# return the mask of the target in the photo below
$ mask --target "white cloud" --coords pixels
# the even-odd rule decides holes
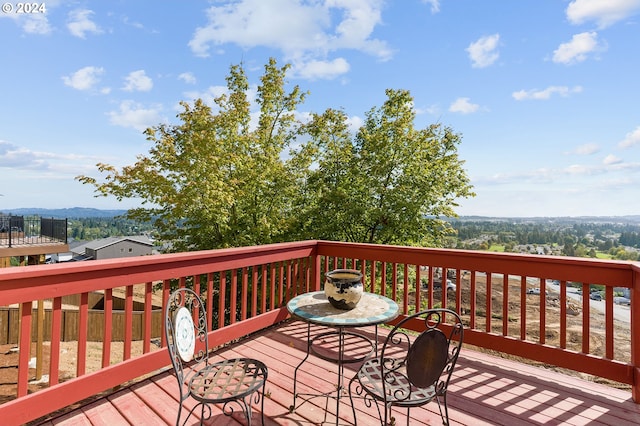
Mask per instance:
[[[595,21],[600,28],[607,27],[619,21],[634,15],[640,10],[640,0],[573,0],[566,9],[566,14],[569,21],[573,24],[582,24],[586,22]]]
[[[596,177],[600,179],[604,176],[617,176],[621,174],[627,176],[631,172],[636,172],[640,171],[640,163],[626,163],[614,156],[610,155],[604,158],[602,163],[593,165],[585,164],[573,164],[557,168],[551,168],[543,167],[535,169],[519,171],[514,173],[499,173],[489,176],[481,176],[474,179],[475,183],[484,184],[499,185],[516,184],[521,185],[525,183],[552,183],[556,186],[560,186],[559,182],[569,183],[569,179],[573,182],[580,182],[582,181],[573,179],[585,177]]]
[[[606,47],[598,42],[598,34],[595,32],[584,32],[573,36],[571,42],[563,43],[553,52],[553,62],[566,64],[570,64],[583,61],[587,59],[589,54],[595,51],[604,50]]]
[[[144,70],[138,70],[130,73],[125,79],[126,84],[123,88],[123,90],[131,92],[132,91],[147,91],[151,90],[153,86],[153,82],[151,78],[146,75]]]
[[[32,14],[30,15],[26,15],[27,17],[24,21],[23,28],[25,32],[31,34],[35,34],[46,35],[52,33],[52,28],[46,16],[41,14]]]
[[[188,84],[194,84],[196,83],[196,79],[194,75],[190,72],[183,72],[185,73],[181,73],[178,77],[178,79],[183,81]]]
[[[343,58],[337,58],[332,61],[312,60],[295,66],[292,70],[293,75],[306,79],[314,80],[319,79],[333,79],[338,76],[348,73],[350,66],[348,62]]]
[[[575,154],[582,155],[591,155],[596,153],[599,152],[600,148],[597,144],[593,143],[587,143],[576,148],[575,153]]]
[[[0,156],[6,155],[7,153],[15,148],[15,145],[3,140],[0,140]]]
[[[422,0],[423,3],[431,5],[431,13],[434,14],[439,12],[440,10],[440,1],[438,0]]]
[[[0,19],[3,18],[12,19],[26,34],[47,35],[52,33],[53,29],[48,19],[47,14],[41,13],[15,13],[16,6],[9,2],[6,5],[12,5],[14,11],[10,13],[4,13],[0,12]],[[43,4],[49,13],[50,8],[48,4],[38,3],[38,5]],[[52,2],[53,7],[57,6],[56,2]],[[23,3],[26,5],[31,5],[31,3]]]
[[[583,90],[581,86],[576,86],[572,88],[564,86],[551,86],[547,88],[542,90],[533,89],[531,90],[522,90],[512,93],[512,97],[518,101],[523,100],[546,100],[550,99],[552,95],[557,94],[563,97],[566,97],[572,94],[579,93]]]
[[[85,39],[87,33],[99,34],[103,32],[96,23],[91,20],[91,16],[95,13],[93,11],[85,9],[78,9],[70,12],[67,23],[67,27],[71,34],[77,37]]]
[[[603,160],[603,164],[606,165],[610,165],[622,163],[623,160],[619,158],[612,154],[608,154]]]
[[[218,86],[211,86],[203,92],[197,91],[188,91],[184,93],[185,100],[188,102],[192,102],[198,99],[202,99],[206,104],[215,109],[218,107],[215,104],[215,99],[230,92],[226,86],[216,85]],[[179,106],[176,108],[181,111],[183,107]]]
[[[82,68],[68,76],[63,76],[62,78],[65,84],[77,90],[91,90],[99,83],[101,75],[105,73],[103,67],[88,66],[83,68]]]
[[[329,17],[324,9],[318,5],[314,7],[306,6],[295,0],[275,0],[267,3],[261,0],[243,0],[221,6],[213,6],[207,10],[208,24],[204,27],[197,28],[189,45],[194,53],[199,56],[208,56],[208,51],[211,45],[219,45],[227,43],[234,43],[244,47],[265,46],[277,48],[287,51],[292,51],[309,48],[311,44],[319,45],[326,42],[326,38],[322,32],[321,21],[328,21]]]
[[[122,18],[122,22],[125,23],[125,24],[137,29],[143,29],[145,28],[143,24],[139,22],[135,21],[133,21],[127,16],[126,16]]]
[[[55,171],[59,173],[72,173],[72,176],[78,174],[78,172],[83,165],[88,165],[90,160],[91,166],[97,161],[105,161],[99,156],[87,156],[70,153],[61,154],[52,152],[37,151],[24,147],[17,146],[14,144],[0,140],[0,168],[5,168],[13,170],[48,171]]]
[[[348,116],[346,122],[347,120],[347,125],[350,130],[352,133],[356,133],[364,124],[364,123],[363,119],[358,116]]]
[[[112,111],[107,114],[109,116],[111,124],[123,127],[133,128],[141,132],[145,131],[148,128],[156,125],[163,121],[160,113],[161,107],[156,105],[150,108],[144,108],[142,105],[130,100],[122,101],[118,111]]]
[[[466,114],[474,113],[479,110],[479,105],[471,103],[469,98],[465,97],[456,99],[450,106],[448,111],[452,112]]]
[[[624,149],[629,148],[636,145],[640,145],[640,126],[633,131],[628,133],[627,133],[625,137],[618,145],[619,147]]]
[[[626,163],[611,154],[603,159],[602,164],[572,164],[564,167],[556,168],[548,168],[544,167],[532,170],[526,170],[515,173],[502,173],[487,177],[478,178],[478,181],[485,183],[500,184],[500,185],[512,183],[518,184],[524,182],[557,182],[565,178],[571,178],[585,176],[597,176],[623,174],[640,171],[640,163]]]
[[[25,155],[26,153],[21,149],[15,145],[6,141],[0,140],[0,167],[6,167],[17,168],[31,165],[32,166],[34,165],[32,159],[30,155]]]
[[[246,48],[261,46],[283,51],[285,61],[293,63],[299,70],[318,68],[324,63],[335,69],[307,73],[312,79],[323,75],[333,78],[336,74],[336,66],[338,72],[348,66],[342,58],[331,60],[327,59],[331,53],[344,49],[361,51],[383,60],[390,59],[392,52],[385,42],[371,37],[376,26],[381,23],[382,0],[327,0],[323,1],[287,0],[242,0],[228,4],[210,7],[207,11],[208,25],[197,28],[188,45],[197,56],[209,56],[211,47],[233,44]]]
[[[618,160],[616,156],[609,155],[602,161],[602,165],[574,164],[556,172],[558,176],[564,175],[577,176],[598,176],[609,173],[632,171],[636,171],[640,170],[640,164],[636,163],[623,163],[622,160]]]
[[[497,50],[500,38],[499,34],[493,34],[495,35],[485,36],[480,38],[476,41],[470,44],[466,51],[467,51],[472,62],[472,67],[477,68],[483,68],[491,65],[499,58],[499,54]]]

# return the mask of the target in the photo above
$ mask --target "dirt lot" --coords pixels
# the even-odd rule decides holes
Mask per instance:
[[[16,345],[2,345],[0,349],[0,404],[15,397],[16,389],[18,354],[11,349]],[[547,297],[546,319],[547,325],[545,336],[546,343],[550,345],[559,344],[559,316],[560,310],[557,294],[551,293]],[[509,286],[509,335],[516,337],[520,335],[520,280],[511,280]],[[527,324],[527,339],[536,343],[539,338],[540,295],[527,295],[526,300]],[[604,352],[604,315],[600,312],[592,310],[590,317],[591,332],[590,337],[590,347],[594,355],[601,356]],[[60,381],[75,377],[77,342],[61,342]],[[615,321],[615,359],[626,362],[630,359],[629,325]],[[569,350],[582,351],[582,315],[567,315],[567,345]],[[492,320],[492,328],[497,334],[502,332],[502,319],[494,315],[502,311],[502,277],[494,277],[492,281],[491,303],[494,316]],[[476,307],[477,327],[483,330],[485,326],[486,288],[483,277],[478,277],[476,285],[477,294]],[[86,372],[92,372],[101,368],[102,343],[88,342]],[[629,386],[580,373],[544,365],[526,360],[519,361],[535,364],[619,388],[629,389]],[[463,313],[468,313],[470,308],[468,277],[462,277]],[[111,348],[111,362],[115,363],[123,359],[123,342],[113,342]],[[43,374],[48,374],[49,344],[44,345],[44,357]],[[142,342],[138,341],[132,344],[132,356],[142,353]],[[29,390],[34,391],[47,385],[34,383],[29,385]],[[30,369],[29,376],[35,378],[35,369]],[[579,310],[581,306],[572,304],[572,308]],[[496,354],[511,359],[518,359],[507,355]],[[157,350],[158,346],[151,344],[151,350]],[[35,356],[35,343],[32,348],[32,356]],[[450,303],[454,300],[450,294]]]
[[[0,350],[0,404],[14,398],[17,392],[17,377],[18,353],[11,350],[16,345],[1,345]],[[60,357],[60,382],[75,377],[77,361],[77,342],[61,342]],[[88,342],[86,368],[86,373],[100,370],[102,363],[102,343],[94,342]],[[123,361],[123,342],[111,342],[111,364]],[[49,364],[50,344],[46,341],[43,348],[43,375],[47,375],[49,371]],[[47,387],[46,376],[41,384],[34,381],[29,384],[29,392],[42,388]],[[132,357],[142,353],[142,341],[132,343]],[[29,369],[29,378],[35,378],[36,371],[34,367]],[[154,351],[160,348],[152,343],[150,350]],[[32,355],[35,355],[36,347],[35,342],[32,346]]]
[[[568,349],[578,352],[582,352],[582,315],[581,302],[567,298],[567,329],[566,344]],[[558,293],[549,290],[546,300],[545,320],[546,324],[545,337],[545,344],[559,347],[560,331],[560,306]],[[592,308],[589,318],[590,325],[589,342],[590,353],[596,356],[604,356],[605,348],[605,324],[604,313]],[[509,280],[509,315],[508,335],[517,339],[520,335],[521,289],[520,278]],[[539,342],[540,334],[540,295],[529,293],[526,297],[526,318],[527,341]],[[473,348],[482,351],[489,352],[494,355],[549,369],[621,389],[630,389],[630,386],[590,375],[500,353],[479,348]],[[491,306],[492,314],[491,328],[494,333],[502,334],[503,276],[492,276]],[[615,320],[614,325],[614,359],[624,362],[630,362],[630,324]],[[484,331],[486,322],[486,280],[484,276],[477,276],[476,281],[476,328]],[[462,294],[462,315],[470,313],[470,287],[468,275],[461,278]],[[448,307],[453,308],[455,303],[453,294],[449,294]],[[440,288],[434,294],[434,303],[440,303]],[[539,283],[528,283],[527,288],[539,287]],[[424,299],[427,292],[423,292]]]
[[[18,355],[15,344],[0,345],[0,404],[15,397],[17,393]],[[61,342],[60,349],[60,361],[59,366],[61,382],[76,376],[77,356],[77,341]],[[102,342],[87,342],[86,373],[99,370],[102,365]],[[122,342],[111,342],[110,359],[111,364],[122,361],[124,352],[124,346]],[[43,349],[43,358],[42,375],[49,375],[50,342],[44,342]],[[139,302],[144,302],[145,285],[135,285],[133,293],[133,300]],[[34,380],[29,385],[29,393],[41,388],[47,387],[46,376],[38,383]],[[132,357],[143,353],[142,341],[133,341],[131,351]],[[113,297],[125,298],[125,288],[113,288]],[[160,306],[162,302],[162,295],[160,290],[153,295],[153,304]],[[36,368],[30,368],[29,373],[30,380],[36,378]],[[36,344],[32,343],[31,357],[36,357]],[[152,342],[151,352],[160,348]],[[45,309],[52,304],[45,300]],[[74,309],[74,306],[65,306],[64,309]]]

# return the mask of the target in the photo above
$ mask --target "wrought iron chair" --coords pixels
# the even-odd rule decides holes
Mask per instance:
[[[261,402],[262,423],[264,424],[264,403],[265,387],[268,373],[266,365],[258,360],[247,358],[235,358],[213,362],[209,356],[208,329],[205,307],[199,296],[190,289],[183,288],[171,293],[165,312],[165,334],[169,353],[176,375],[180,391],[180,404],[175,425],[179,425],[184,401],[191,396],[197,401],[182,424],[184,425],[193,413],[200,407],[200,424],[212,417],[211,404],[222,404],[222,412],[228,416],[233,415],[235,406],[240,408],[250,426],[252,413],[252,397],[256,403]]]
[[[434,400],[438,403],[440,414],[445,425],[449,424],[448,408],[446,399],[448,384],[457,361],[463,338],[463,325],[458,314],[448,309],[431,309],[408,316],[395,326],[385,340],[378,357],[366,361],[349,383],[349,394],[355,420],[354,394],[358,397],[363,397],[366,405],[370,407],[375,403],[382,425],[396,425],[391,411],[393,406],[407,408],[407,425],[409,425],[409,408],[426,404]],[[414,339],[404,327],[407,323],[419,321],[424,322],[425,330]],[[383,404],[385,413],[382,413],[379,403]]]

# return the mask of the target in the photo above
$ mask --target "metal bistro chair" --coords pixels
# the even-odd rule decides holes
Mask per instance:
[[[397,324],[386,338],[378,357],[367,360],[349,383],[349,394],[355,420],[355,408],[353,404],[354,392],[358,396],[364,397],[365,404],[369,407],[375,402],[382,425],[395,425],[395,419],[391,414],[392,406],[407,407],[407,425],[409,425],[409,408],[426,404],[434,400],[438,403],[440,414],[445,425],[449,425],[449,418],[446,398],[448,384],[457,361],[463,338],[463,325],[457,313],[447,309],[430,309],[409,316]],[[409,322],[423,321],[426,329],[413,340],[403,327]],[[384,404],[384,415],[381,411],[379,402]],[[445,320],[454,320],[445,325]]]
[[[191,410],[182,424],[184,425],[193,413],[200,407],[200,424],[212,417],[211,404],[222,404],[222,412],[229,417],[234,413],[234,404],[238,405],[247,419],[247,424],[251,426],[251,400],[253,396],[256,403],[261,402],[262,423],[264,424],[264,403],[265,387],[268,373],[265,364],[257,360],[248,358],[236,358],[212,362],[209,356],[208,333],[208,326],[203,302],[197,294],[189,289],[183,288],[171,293],[165,312],[165,334],[170,357],[175,371],[180,391],[180,404],[176,421],[176,425],[180,424],[183,402],[191,396],[198,402]]]

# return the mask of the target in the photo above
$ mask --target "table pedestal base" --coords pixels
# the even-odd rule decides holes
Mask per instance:
[[[369,358],[374,352],[377,356],[377,344],[378,332],[377,325],[375,325],[375,341],[361,334],[344,330],[345,327],[336,327],[336,330],[326,331],[311,338],[311,323],[307,323],[307,352],[305,356],[294,370],[293,403],[289,408],[289,412],[294,412],[296,408],[315,398],[322,397],[326,397],[325,418],[328,411],[329,398],[336,399],[336,423],[338,425],[340,400],[343,395],[344,389],[344,364],[361,362]],[[334,391],[316,394],[302,393],[297,393],[297,376],[299,368],[306,362],[311,353],[322,359],[338,364],[338,381],[334,395]],[[353,340],[362,342],[367,350],[362,354],[355,356],[345,357],[345,340],[349,339],[349,344]],[[337,337],[337,356],[333,355],[328,351],[324,351],[314,348],[314,344],[318,346],[332,337]],[[302,398],[302,402],[296,406],[296,401],[298,397]]]

